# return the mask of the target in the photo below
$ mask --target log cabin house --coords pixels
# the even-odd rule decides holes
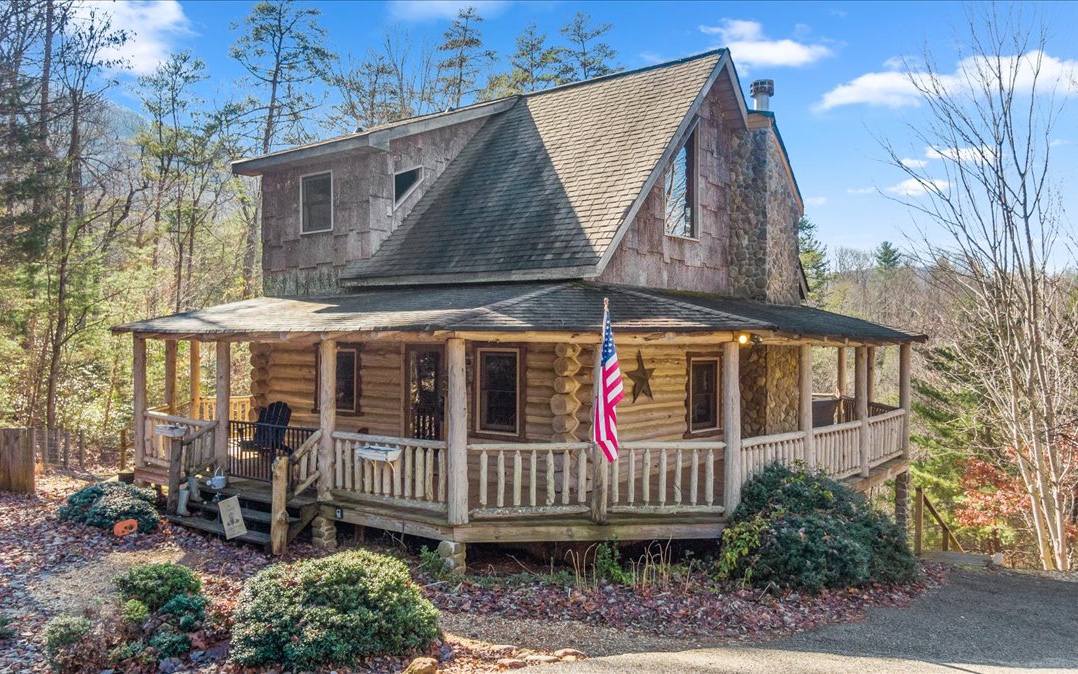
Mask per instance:
[[[264,297],[118,326],[134,336],[136,480],[176,488],[186,475],[224,470],[277,552],[311,520],[316,544],[333,545],[338,521],[447,541],[453,555],[466,543],[717,537],[737,503],[742,483],[772,461],[802,461],[862,489],[896,478],[897,512],[904,521],[907,476],[910,347],[917,335],[805,306],[796,227],[804,208],[769,102],[771,81],[754,82],[755,109],[749,110],[728,51],[717,50],[677,61],[421,117],[233,163],[235,174],[261,177]],[[614,464],[599,460],[590,441],[591,381],[605,297],[609,299],[627,395],[618,408],[622,452]],[[894,347],[901,357],[898,407],[875,401],[874,351]],[[164,340],[165,405],[150,409],[146,387],[147,340]],[[812,359],[815,349],[837,349],[836,389],[813,392]],[[229,386],[232,346],[250,345],[250,395],[234,396]],[[269,441],[255,418],[273,403],[285,403],[292,414]],[[200,359],[204,344],[213,343],[217,367],[215,395],[202,397]],[[191,396],[182,402],[177,390],[178,341],[189,340]],[[180,426],[179,438],[169,439],[167,423]]]

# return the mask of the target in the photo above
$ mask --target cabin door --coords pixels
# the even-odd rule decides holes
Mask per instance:
[[[443,346],[411,345],[406,348],[406,386],[405,395],[406,417],[406,437],[439,441],[444,440],[445,377],[444,364],[444,350]]]

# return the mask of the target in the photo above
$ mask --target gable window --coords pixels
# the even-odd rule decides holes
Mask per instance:
[[[359,404],[360,398],[360,351],[358,346],[339,346],[336,355],[336,385],[335,398],[337,411],[346,414],[359,414],[360,410]],[[318,394],[319,389],[320,355],[316,350],[315,367],[315,391],[314,410],[318,411],[319,407]]]
[[[394,174],[394,202],[395,206],[399,205],[413,190],[419,183],[421,175],[421,168],[418,167]]]
[[[332,195],[332,178],[330,172],[303,177],[301,183],[301,233],[311,233],[329,231],[333,228]]]
[[[477,350],[476,364],[478,369],[477,382],[477,431],[501,434],[522,435],[520,408],[521,390],[521,350],[514,348],[482,348]]]
[[[696,201],[696,136],[694,128],[686,138],[684,143],[675,154],[671,165],[664,174],[662,183],[664,202],[665,234],[687,238],[697,238],[698,232]]]
[[[693,433],[718,429],[720,416],[718,387],[719,381],[719,358],[712,356],[690,356],[688,360],[688,371],[689,375],[687,409],[689,432]]]

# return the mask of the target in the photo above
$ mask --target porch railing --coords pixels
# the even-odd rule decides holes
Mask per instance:
[[[187,438],[203,429],[214,427],[214,422],[196,420],[155,411],[146,411],[144,421],[145,427],[145,447],[143,460],[146,465],[167,468],[170,462],[171,442],[172,438],[165,435],[158,434],[157,425],[173,425],[182,426],[187,429],[183,437]]]
[[[879,415],[871,416],[868,420],[870,446],[869,447],[869,461],[871,467],[887,461],[901,455],[903,451],[903,439],[905,411],[900,409],[895,409]]]
[[[508,508],[517,513],[554,511],[582,512],[588,510],[587,495],[590,481],[589,456],[590,443],[531,443],[473,444],[468,446],[470,480],[474,482],[473,492],[477,499],[477,507],[470,509],[474,516],[491,515]]]
[[[741,461],[742,483],[764,470],[767,465],[777,462],[789,465],[796,461],[805,461],[804,445],[806,432],[800,431],[782,434],[747,438],[742,440],[742,452]]]
[[[814,437],[817,456],[817,465],[821,467],[831,476],[839,479],[853,475],[861,471],[860,444],[860,421],[853,421],[814,429]]]
[[[610,498],[609,512],[652,510],[682,511],[696,509],[721,510],[723,452],[726,446],[724,442],[712,441],[641,441],[622,443],[618,458],[610,467],[611,473],[608,491]],[[721,469],[716,472],[716,456]]]
[[[334,488],[347,496],[361,500],[390,502],[407,506],[445,511],[447,498],[447,444],[443,441],[411,439],[341,432],[333,432]],[[384,453],[387,460],[365,458],[358,450],[371,449],[375,453]]]
[[[288,455],[303,446],[318,429],[288,426],[278,426],[241,421],[229,421],[228,472],[233,477],[269,482],[272,478],[272,461],[279,455]]]

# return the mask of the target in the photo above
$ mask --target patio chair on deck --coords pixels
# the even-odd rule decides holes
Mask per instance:
[[[292,412],[288,404],[282,401],[276,401],[259,410],[258,419],[255,425],[253,439],[245,443],[246,447],[260,451],[270,451],[283,450],[290,453],[291,449],[284,444],[285,436]]]

